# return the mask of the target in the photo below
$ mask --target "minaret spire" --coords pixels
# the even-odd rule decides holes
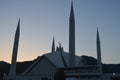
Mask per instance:
[[[102,66],[101,55],[101,51],[100,40],[98,28],[97,29],[97,37],[96,41],[97,47],[97,63],[99,72],[102,73]]]
[[[16,67],[17,55],[19,42],[20,30],[20,19],[19,19],[16,31],[15,35],[14,42],[13,50],[11,63],[9,75],[16,75]]]
[[[70,15],[70,19],[68,20],[72,20],[75,24],[74,13],[73,2],[73,0],[71,0],[71,8]]]
[[[74,67],[75,65],[75,25],[74,12],[73,5],[73,1],[71,1],[71,8],[69,20],[69,65],[70,67]]]
[[[52,48],[52,52],[55,52],[55,43],[54,38],[53,36]]]

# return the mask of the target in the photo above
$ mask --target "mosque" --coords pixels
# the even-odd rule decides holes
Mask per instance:
[[[47,53],[43,55],[42,56],[37,58],[37,59],[26,71],[21,74],[16,74],[16,64],[18,48],[19,43],[20,29],[20,20],[19,18],[18,24],[15,35],[13,50],[11,63],[10,70],[9,74],[5,76],[4,75],[4,80],[111,80],[112,74],[106,74],[102,72],[101,52],[101,48],[100,43],[99,32],[97,28],[97,32],[96,42],[97,54],[97,65],[86,65],[84,59],[83,61],[82,57],[75,55],[75,19],[74,15],[73,0],[71,3],[71,7],[69,21],[69,51],[68,53],[64,51],[64,50],[60,43],[59,44],[59,48],[58,46],[55,50],[55,40],[53,37],[53,41],[51,51],[50,53]]]

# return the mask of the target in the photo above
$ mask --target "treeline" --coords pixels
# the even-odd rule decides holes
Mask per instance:
[[[120,73],[120,64],[102,64],[103,67],[102,71],[103,69],[103,73]],[[31,65],[32,65],[33,62],[37,60],[36,59],[32,61],[18,62],[17,63],[17,71],[16,69],[17,73],[18,74],[19,74],[23,72]],[[4,74],[8,74],[8,73],[10,69],[10,64],[6,62],[2,61],[0,61],[0,78],[1,80]],[[81,55],[82,59],[83,61],[84,59],[85,65],[96,65],[97,64],[97,60],[95,58],[88,56],[83,55],[82,57]]]

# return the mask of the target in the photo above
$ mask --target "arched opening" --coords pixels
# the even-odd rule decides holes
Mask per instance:
[[[64,72],[65,71],[57,71],[54,76],[54,80],[65,80],[66,76]]]

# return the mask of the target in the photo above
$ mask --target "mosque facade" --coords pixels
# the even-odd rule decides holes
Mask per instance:
[[[104,74],[102,71],[101,51],[100,40],[98,28],[97,31],[96,43],[97,53],[97,65],[85,65],[85,63],[83,59],[82,61],[82,57],[75,55],[75,19],[74,15],[73,0],[71,3],[71,7],[69,21],[69,52],[65,52],[63,48],[59,42],[59,46],[55,49],[55,41],[53,37],[53,41],[51,51],[50,53],[47,53],[43,55],[40,57],[38,57],[36,61],[24,72],[20,74],[16,74],[16,66],[17,54],[19,42],[20,32],[20,20],[19,18],[18,24],[15,35],[13,50],[11,63],[10,70],[9,74],[5,76],[4,75],[4,80],[111,80],[112,74]]]

